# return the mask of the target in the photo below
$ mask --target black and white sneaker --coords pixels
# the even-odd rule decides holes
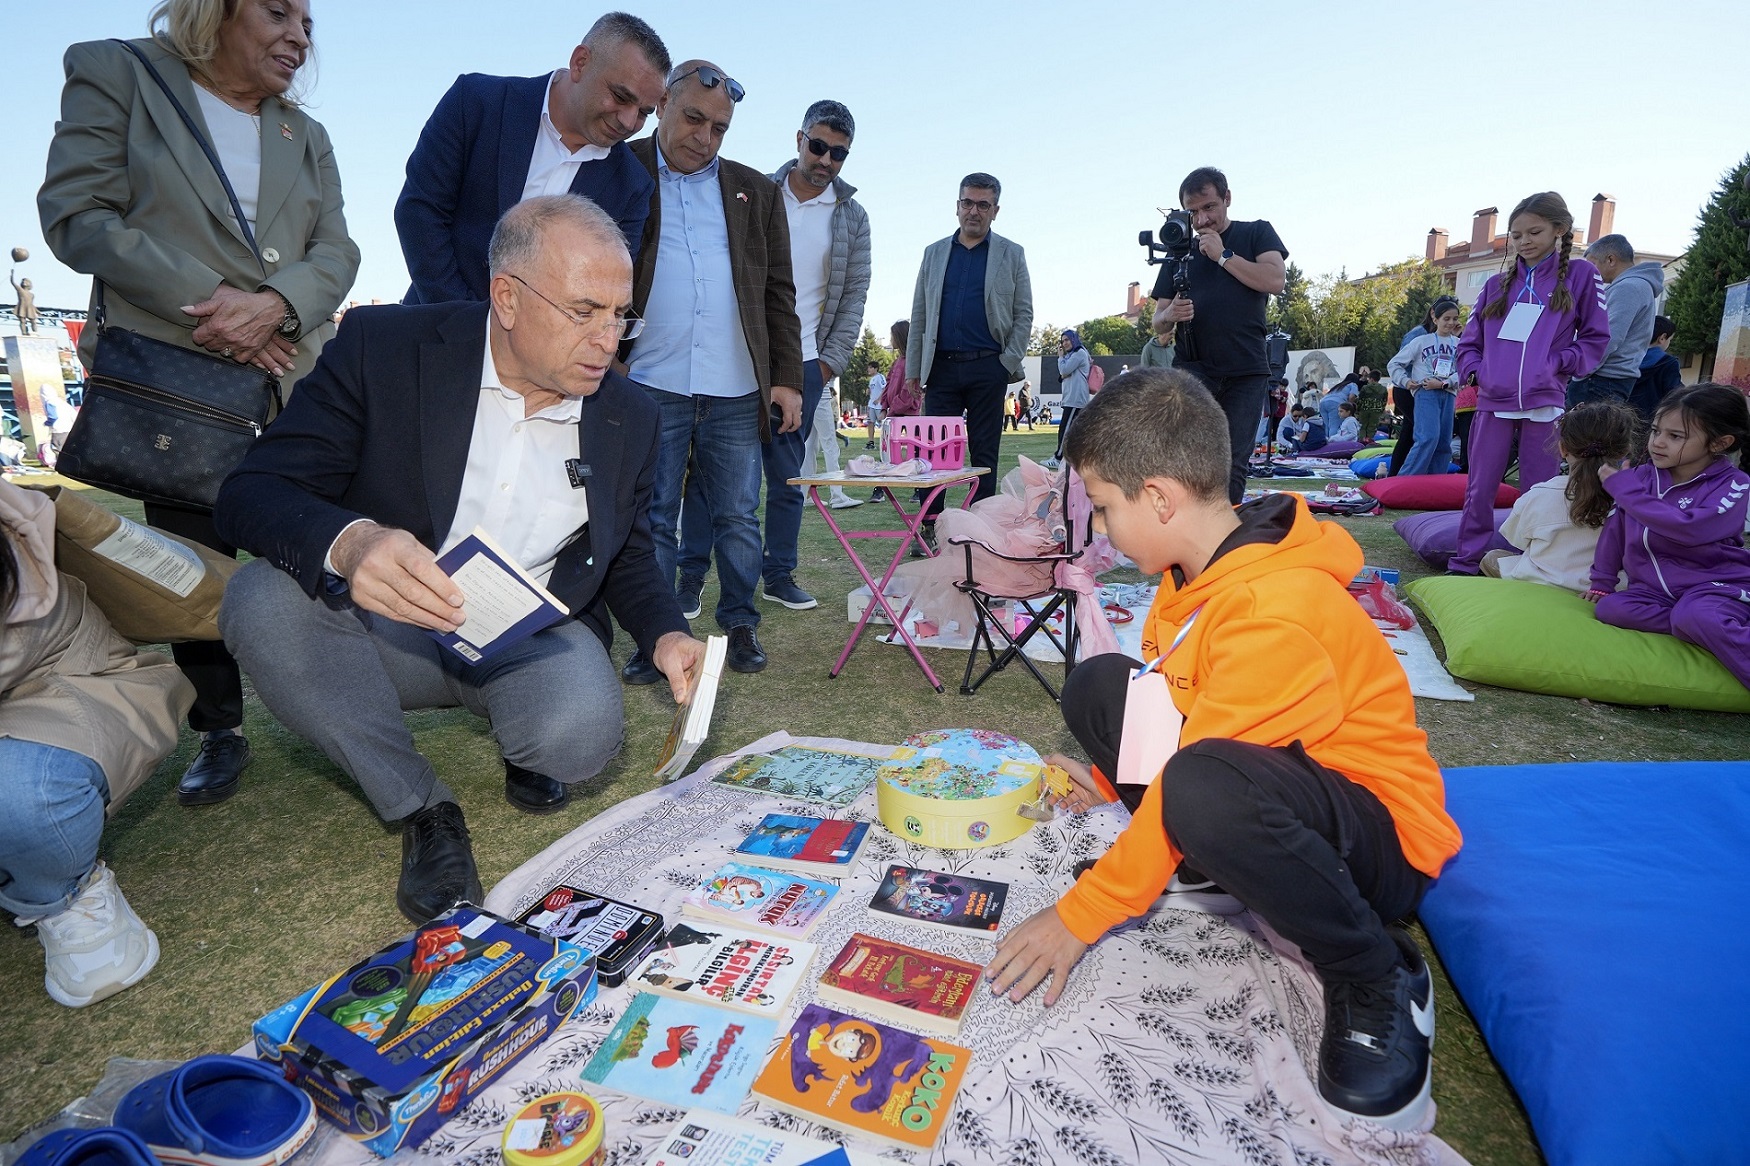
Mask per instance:
[[[763,589],[764,597],[769,601],[776,602],[791,610],[809,610],[818,606],[817,599],[796,585],[792,579],[785,578],[776,582],[766,582]]]
[[[1246,909],[1240,901],[1206,876],[1181,866],[1171,878],[1163,896],[1156,902],[1155,907],[1194,911],[1221,916],[1239,915]]]
[[[1339,1111],[1401,1132],[1420,1129],[1431,1103],[1431,1054],[1435,1025],[1431,973],[1412,939],[1396,927],[1388,929],[1405,960],[1383,979],[1369,982],[1327,982],[1326,987],[1326,1026],[1320,1043],[1318,1085],[1324,1100]]]
[[[683,585],[677,596],[683,618],[690,620],[699,619],[702,610],[701,596],[698,590],[691,589]]]

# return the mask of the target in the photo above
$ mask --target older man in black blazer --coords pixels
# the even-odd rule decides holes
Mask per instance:
[[[259,557],[231,581],[220,630],[272,713],[356,779],[382,817],[406,825],[398,904],[417,922],[481,893],[461,808],[413,743],[401,710],[462,705],[489,719],[504,752],[508,800],[535,813],[559,808],[570,784],[597,775],[619,748],[623,730],[620,688],[608,654],[611,613],[685,700],[688,670],[702,654],[656,565],[648,512],[658,453],[657,409],[641,390],[610,370],[618,342],[641,323],[630,312],[633,266],[615,220],[587,199],[568,194],[528,199],[508,212],[493,235],[489,302],[354,309],[294,398],[221,489],[214,520],[223,537]],[[477,528],[483,529],[566,607],[570,616],[474,665],[432,638],[466,623],[469,600],[435,560]]]

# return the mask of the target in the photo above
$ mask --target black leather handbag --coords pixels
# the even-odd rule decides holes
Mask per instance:
[[[211,511],[221,484],[265,426],[280,402],[280,382],[260,369],[104,324],[103,287],[99,280],[94,320],[98,333],[95,359],[78,417],[59,454],[56,470],[75,480],[141,500],[186,509]],[[154,66],[132,45],[119,41],[143,63],[176,109],[218,173],[244,236],[267,272],[251,231],[217,155]]]

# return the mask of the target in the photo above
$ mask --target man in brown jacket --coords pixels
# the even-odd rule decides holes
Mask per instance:
[[[722,588],[715,618],[729,636],[727,664],[738,672],[758,672],[767,664],[755,632],[760,618],[754,599],[763,563],[760,525],[761,443],[801,426],[802,353],[785,209],[778,187],[758,170],[717,156],[744,88],[718,67],[698,60],[683,62],[670,76],[655,136],[634,142],[631,150],[657,180],[634,275],[634,307],[647,326],[622,354],[629,377],[647,390],[661,411],[661,448],[649,513],[659,568],[671,587],[675,584],[679,517],[688,472],[696,473],[713,520],[713,544]],[[640,652],[621,671],[627,683],[654,684],[660,674]]]

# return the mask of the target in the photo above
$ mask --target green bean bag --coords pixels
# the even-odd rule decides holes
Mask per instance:
[[[1403,592],[1437,629],[1446,649],[1446,668],[1455,676],[1504,688],[1635,706],[1668,706],[1713,711],[1750,713],[1750,693],[1710,653],[1669,636],[1620,629],[1598,622],[1591,603],[1567,590],[1528,582],[1480,577],[1429,577],[1407,584]]]

